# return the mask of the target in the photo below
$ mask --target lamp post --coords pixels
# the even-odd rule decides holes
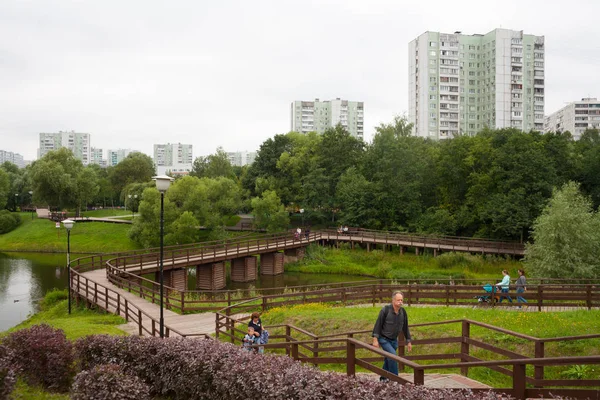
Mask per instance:
[[[31,218],[33,221],[34,215],[33,217],[34,212],[32,199],[33,197],[33,191],[29,191],[30,196],[31,210]]]
[[[19,194],[17,193],[15,193],[15,212],[17,211],[18,203],[18,198]]]
[[[304,229],[304,209],[300,209],[299,211],[300,211],[302,218],[302,226]]]
[[[164,284],[163,261],[164,245],[163,241],[164,233],[164,194],[173,180],[171,177],[164,175],[152,177],[156,184],[156,186],[160,193],[160,249],[159,272],[160,298],[160,306],[159,329],[160,337],[164,338],[164,326],[163,303],[163,288]]]
[[[67,230],[67,242],[68,246],[67,251],[67,261],[68,283],[68,313],[71,314],[71,289],[70,266],[70,232],[75,223],[75,221],[68,219],[62,221],[63,225]]]
[[[132,221],[133,221],[135,214],[135,210],[133,205],[132,204],[132,196],[134,200],[134,201],[138,198],[137,194],[133,195],[129,194],[128,197],[130,201],[130,208],[132,211]]]

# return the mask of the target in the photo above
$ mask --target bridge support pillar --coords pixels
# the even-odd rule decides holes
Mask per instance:
[[[305,254],[305,248],[303,247],[298,247],[300,248],[296,248],[286,249],[284,251],[284,264],[291,262],[295,262],[303,259]]]
[[[275,252],[271,253],[265,253],[261,254],[260,259],[260,275],[276,275],[284,273],[284,254],[280,252]]]
[[[231,265],[231,280],[234,282],[246,282],[255,281],[257,278],[257,258],[253,256],[243,257],[237,258],[232,260]]]
[[[371,247],[369,242],[366,243],[367,247],[367,252],[371,251]]]
[[[417,247],[415,247],[415,254],[417,257],[420,253],[420,249]]]
[[[404,254],[406,250],[405,246],[400,246],[400,255],[404,255]]]
[[[438,255],[438,249],[433,249],[433,257],[437,257]]]
[[[226,271],[224,262],[219,262],[210,264],[198,265],[196,268],[196,288],[206,290],[217,290],[225,288],[226,284]]]

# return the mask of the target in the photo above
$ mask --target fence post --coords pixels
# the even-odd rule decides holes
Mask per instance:
[[[398,346],[397,353],[398,356],[403,357],[406,355],[406,351],[404,343],[406,338],[405,337],[403,331],[400,331],[397,338],[398,342]],[[405,367],[404,363],[398,363],[398,368],[399,372],[404,372],[405,368]]]
[[[217,313],[215,313],[215,329],[216,327],[215,336],[218,340],[219,338],[220,329],[219,324],[219,314]]]
[[[591,285],[587,284],[589,285],[586,285],[586,295],[587,299],[586,300],[588,311],[591,310],[592,306],[592,300]]]
[[[296,343],[292,343],[292,359],[297,360],[298,360],[298,344]]]
[[[291,340],[291,329],[289,325],[286,325],[286,336],[285,341],[287,342]],[[289,346],[286,346],[286,356],[288,356],[289,357],[291,352]]]
[[[413,383],[416,385],[424,385],[424,370],[419,368],[415,368],[414,370],[414,374]]]
[[[468,340],[470,339],[470,323],[464,319],[462,322],[462,330],[461,353],[461,362],[468,362],[467,356],[469,356],[470,348]],[[461,374],[464,376],[468,376],[468,367],[461,367]]]
[[[233,318],[229,317],[227,318],[230,329],[231,338],[230,339],[231,343],[234,344],[235,342],[235,322]]]
[[[347,372],[347,376],[355,376],[355,344],[353,343],[349,340],[347,340],[347,353],[346,362]]]
[[[227,293],[227,304],[229,308],[231,305],[231,293],[229,290]]]
[[[116,314],[120,316],[121,309],[120,305],[121,298],[119,293],[117,293],[117,299]]]
[[[185,290],[181,292],[181,313],[184,314],[185,310]]]
[[[262,312],[265,312],[267,309],[267,297],[266,299],[263,295],[262,300]]]
[[[535,342],[535,353],[534,357],[537,358],[544,358],[544,354],[545,352],[544,347],[545,343],[539,340]],[[535,365],[534,368],[534,379],[539,380],[543,380],[544,378],[544,366],[542,365]],[[544,386],[542,385],[535,385],[534,387],[538,388],[542,388]]]
[[[125,305],[124,303],[125,309],[125,316],[126,322],[129,322],[128,304],[128,300],[126,299],[125,299]]]
[[[526,399],[526,364],[514,364],[513,367],[513,394],[516,399]]]
[[[315,340],[313,350],[313,358],[317,359],[319,356],[319,343],[315,341],[319,341],[319,337],[315,335],[314,340]],[[315,361],[313,364],[315,367],[319,364]]]
[[[537,288],[538,307],[538,312],[541,312],[542,308],[543,287],[542,284],[541,286],[540,284]]]
[[[138,324],[139,336],[141,336],[143,335],[142,322],[142,313],[140,309],[138,309]]]

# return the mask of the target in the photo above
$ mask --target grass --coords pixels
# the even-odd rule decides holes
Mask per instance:
[[[119,209],[98,209],[100,210],[82,211],[83,216],[90,217],[100,218],[104,217],[121,216],[131,216],[132,214],[131,210]]]
[[[600,331],[600,310],[559,312],[550,313],[506,311],[494,309],[478,309],[435,307],[407,307],[410,325],[459,319],[470,319],[535,337],[548,338],[567,336],[578,336]],[[284,324],[291,324],[319,336],[345,332],[367,330],[369,333],[354,336],[365,343],[371,343],[370,333],[380,308],[374,307],[339,308],[321,304],[309,304],[292,307],[273,308],[261,316],[265,326]],[[495,346],[520,353],[528,357],[534,357],[534,347],[533,343],[504,334],[473,326],[471,326],[471,336]],[[545,357],[596,355],[600,354],[600,339],[585,339],[587,340],[554,342],[545,344]],[[461,324],[452,324],[410,328],[413,340],[461,336]],[[471,368],[468,376],[494,387],[508,387],[511,383],[511,378],[485,368]],[[451,353],[460,352],[460,344],[444,344],[440,345],[414,345],[412,355]],[[573,366],[545,368],[545,379],[562,379]],[[499,355],[472,347],[471,354],[477,357],[488,360],[500,359]],[[582,369],[589,379],[598,379],[597,366],[592,365]],[[346,365],[321,365],[322,369],[343,372]],[[308,341],[308,337],[293,333],[294,339]],[[270,330],[271,335],[284,333],[280,327]],[[459,373],[460,371],[440,370],[441,373]]]
[[[67,232],[63,226],[57,229],[54,222],[47,219],[30,218],[28,213],[22,213],[22,224],[16,229],[0,236],[0,251],[28,251],[67,252]],[[114,224],[98,222],[77,222],[70,233],[71,253],[103,253],[132,250],[140,248],[126,235],[131,225]]]
[[[468,254],[445,253],[435,258],[427,254],[418,256],[408,253],[400,255],[398,251],[390,251],[374,250],[369,252],[362,249],[350,250],[346,245],[339,248],[329,248],[312,245],[307,248],[306,258],[296,263],[286,264],[286,271],[292,271],[306,273],[324,273],[358,275],[386,279],[409,280],[424,279],[431,283],[440,280],[452,279],[456,281],[467,279],[472,279],[494,281],[499,279],[502,270],[506,269],[515,274],[517,269],[523,267],[520,262],[512,259],[492,256],[476,256]]]

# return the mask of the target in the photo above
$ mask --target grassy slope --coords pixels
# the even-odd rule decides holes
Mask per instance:
[[[488,308],[407,307],[410,324],[445,321],[457,319],[471,319],[536,337],[547,338],[551,337],[576,336],[600,332],[600,310],[563,312],[521,312],[514,310],[507,311]],[[311,304],[287,308],[275,308],[262,315],[265,326],[288,323],[318,335],[364,330],[370,331],[381,307],[335,308],[320,304]],[[534,345],[508,335],[472,326],[470,335],[488,343],[533,357],[534,353]],[[545,353],[546,357],[559,356],[579,356],[600,354],[600,338],[573,342],[559,342],[546,344]],[[410,331],[414,340],[438,337],[461,336],[461,324],[451,324],[438,326],[414,327]],[[495,387],[505,387],[511,383],[510,378],[487,369],[477,368],[470,370],[469,376]],[[428,345],[413,347],[413,354],[450,353],[461,351],[459,345],[444,345],[436,347]],[[546,368],[546,378],[560,378],[560,373],[568,367]],[[499,357],[491,353],[473,349],[472,354],[484,359],[495,359]],[[355,337],[370,344],[370,334]],[[338,365],[326,367],[336,370],[342,371],[346,368]],[[590,378],[597,373],[593,371],[593,365],[588,371]],[[296,337],[300,340],[309,338]],[[278,332],[274,328],[272,334]]]
[[[46,219],[33,219],[27,218],[25,213],[22,224],[16,229],[0,236],[0,250],[11,251],[46,251],[67,252],[67,233],[64,227],[57,229],[54,222]],[[125,251],[140,248],[126,236],[131,225],[94,222],[77,222],[71,232],[71,251],[75,253],[95,253]]]

